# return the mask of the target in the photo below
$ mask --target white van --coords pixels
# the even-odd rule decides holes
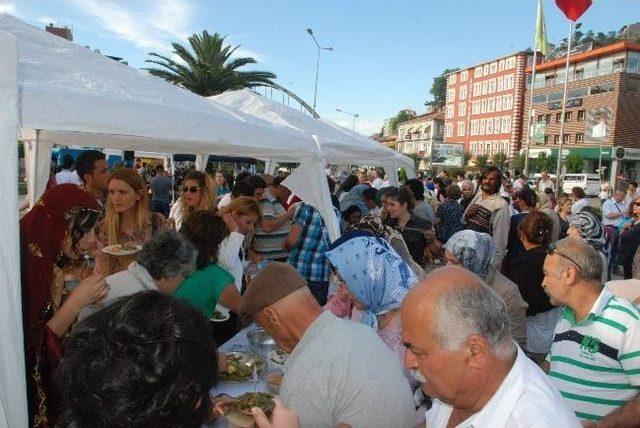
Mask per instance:
[[[563,184],[562,189],[564,193],[571,194],[572,187],[580,187],[584,189],[587,196],[592,197],[597,197],[601,190],[601,183],[598,174],[564,174],[562,181]]]

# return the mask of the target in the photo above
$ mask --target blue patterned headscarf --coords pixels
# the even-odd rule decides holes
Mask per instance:
[[[400,307],[408,293],[418,280],[416,276],[406,263],[387,242],[380,238],[358,234],[349,239],[344,239],[331,250],[326,252],[327,258],[340,275],[351,292],[365,306],[365,313],[361,322],[378,330],[377,316],[391,311]]]
[[[360,211],[361,215],[364,215],[368,214],[369,210],[363,198],[363,194],[366,189],[370,188],[370,186],[364,184],[360,184],[355,186],[346,194],[344,198],[340,203],[340,210],[344,212],[348,208],[353,205],[357,207]]]
[[[452,253],[458,260],[463,267],[477,275],[484,280],[487,276],[494,252],[494,245],[492,237],[486,233],[482,233],[470,230],[464,230],[453,234],[444,246],[444,248]]]

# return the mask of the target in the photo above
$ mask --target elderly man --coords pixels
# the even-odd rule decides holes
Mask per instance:
[[[551,188],[554,193],[555,193],[555,186],[554,182],[550,178],[546,170],[543,170],[541,174],[540,180],[538,184],[538,191],[543,192],[548,188]]]
[[[473,198],[475,191],[475,187],[472,181],[468,179],[464,179],[460,184],[462,196],[460,200],[458,201],[462,207],[463,211],[466,210],[470,203]]]
[[[578,427],[579,423],[548,378],[515,344],[510,333],[508,312],[503,301],[475,275],[459,267],[445,267],[433,271],[406,298],[401,311],[403,340],[406,347],[405,364],[422,384],[423,391],[434,399],[433,407],[426,412],[426,426],[430,428],[465,427]]]
[[[640,312],[632,303],[614,296],[608,288],[601,285],[602,263],[599,253],[587,243],[576,239],[565,239],[558,242],[546,258],[543,269],[545,276],[542,285],[554,305],[566,307],[555,329],[553,345],[547,358],[549,363],[549,375],[578,417],[584,421],[597,421],[624,405],[633,408],[634,404],[627,404],[636,396],[640,383]]]
[[[99,306],[88,306],[80,314],[78,318],[83,319],[105,306],[109,305],[114,299],[146,290],[152,290],[159,291],[165,294],[172,294],[194,270],[197,252],[194,246],[182,236],[172,229],[159,234],[145,244],[137,256],[137,260],[129,265],[127,270],[116,273],[105,278],[105,282],[109,287],[108,293]]]
[[[506,253],[510,224],[510,209],[509,205],[500,195],[500,190],[502,182],[502,177],[499,169],[494,166],[489,166],[483,170],[480,180],[480,191],[476,193],[463,215],[463,223],[467,225],[467,229],[474,230],[478,232],[490,234],[494,238],[495,246],[495,252],[491,263],[499,268]]]
[[[610,250],[608,268],[608,275],[607,279],[610,280],[612,271],[617,263],[617,256],[620,230],[628,210],[628,205],[624,202],[625,195],[622,190],[616,190],[612,198],[605,200],[602,206],[602,222],[606,238],[607,246]]]
[[[417,421],[408,381],[397,358],[370,327],[337,318],[331,312],[323,310],[309,290],[304,279],[288,264],[274,262],[268,266],[251,281],[244,295],[245,311],[253,316],[256,322],[268,332],[283,350],[290,353],[280,391],[280,398],[285,405],[297,411],[302,427],[335,427],[341,424],[356,427],[413,427]]]

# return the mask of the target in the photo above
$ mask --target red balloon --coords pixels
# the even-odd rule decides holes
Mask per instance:
[[[556,4],[569,20],[576,22],[586,11],[592,4],[592,0],[555,0]]]

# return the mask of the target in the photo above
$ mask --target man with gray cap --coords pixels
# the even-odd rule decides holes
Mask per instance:
[[[335,427],[341,425],[356,427],[414,427],[417,421],[409,384],[396,357],[370,327],[337,318],[331,313],[321,308],[307,286],[305,281],[293,267],[284,263],[272,263],[257,275],[248,286],[244,295],[245,311],[253,316],[257,324],[264,328],[284,351],[289,353],[280,391],[280,398],[286,406],[298,411],[301,427]]]

